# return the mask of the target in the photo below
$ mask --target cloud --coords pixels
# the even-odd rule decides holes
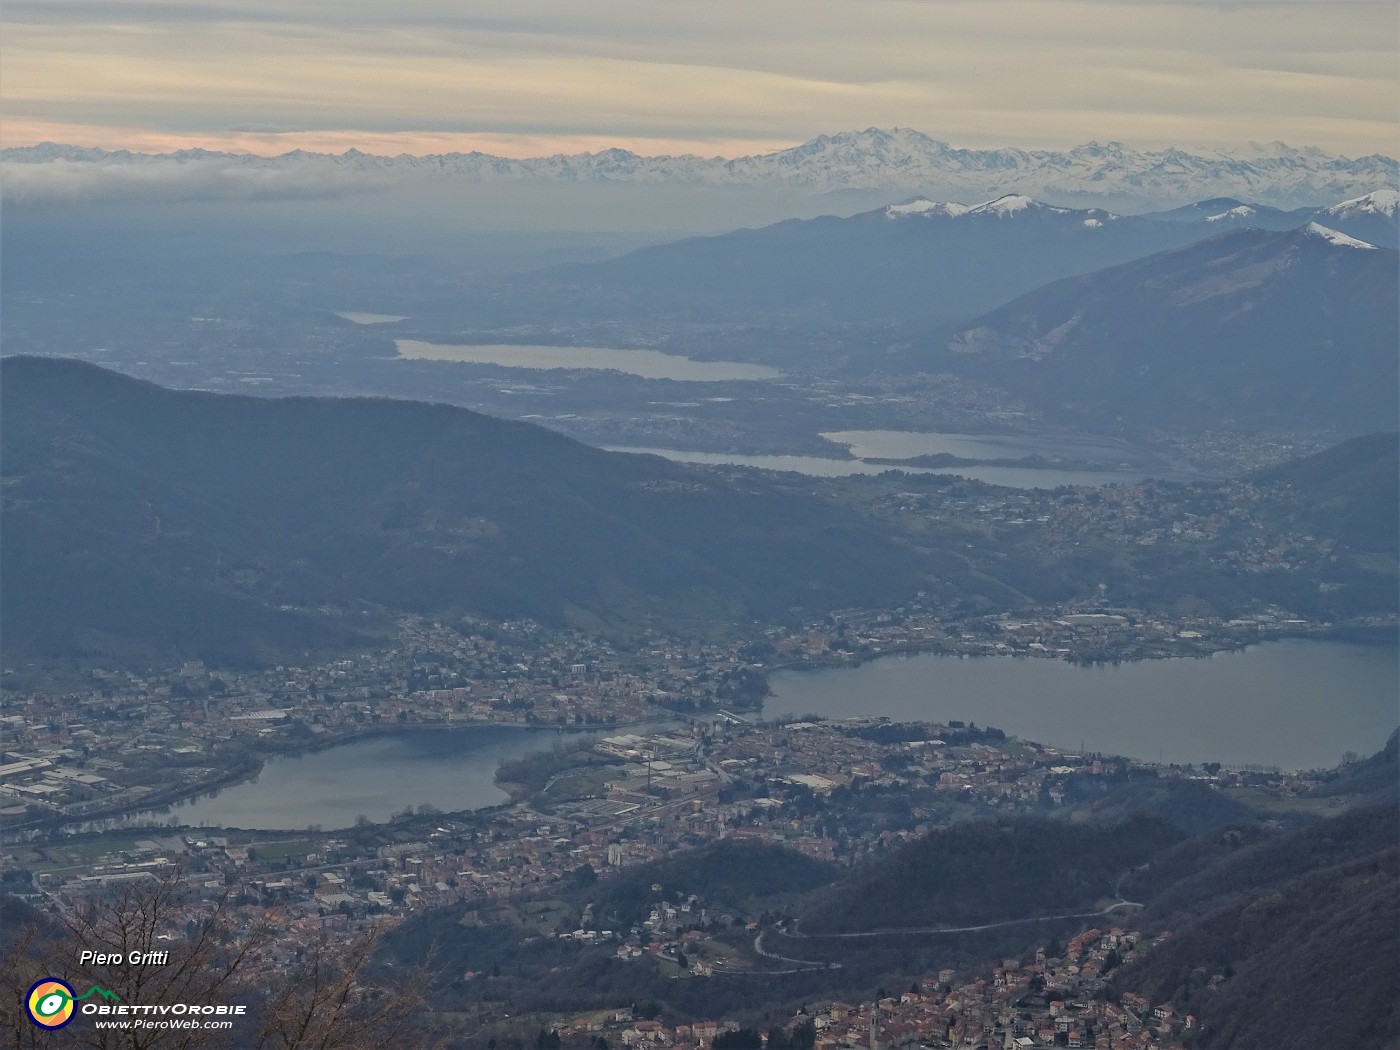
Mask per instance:
[[[260,123],[255,122],[232,125],[225,130],[236,135],[244,133],[270,135],[301,134],[306,133],[307,129],[292,125]]]
[[[479,134],[705,142],[793,142],[824,132],[871,125],[915,127],[965,146],[1064,146],[1089,138],[1119,138],[1143,146],[1224,144],[1254,138],[1308,141],[1349,153],[1394,152],[1397,23],[1390,2],[1078,0],[721,0],[662,4],[632,0],[472,0],[360,0],[231,0],[209,3],[22,0],[7,5],[5,107],[9,116],[54,123],[96,123],[196,137],[229,128],[307,129],[307,134],[354,128],[377,134]]]
[[[0,175],[7,205],[42,205],[73,201],[180,202],[305,200],[328,200],[385,189],[391,182],[372,173],[340,172],[320,166],[260,167],[219,160],[184,163],[162,157],[137,164],[101,164],[63,159],[34,162],[0,162]]]
[[[337,154],[353,149],[384,156],[482,152],[505,158],[527,158],[595,152],[618,147],[645,156],[684,155],[735,157],[768,153],[798,145],[800,140],[763,138],[693,138],[520,132],[390,131],[349,128],[310,130],[284,126],[251,124],[204,132],[171,132],[117,125],[80,124],[37,120],[9,119],[0,128],[0,146],[15,147],[50,142],[82,147],[156,154],[195,149],[273,157],[299,149],[311,152]]]

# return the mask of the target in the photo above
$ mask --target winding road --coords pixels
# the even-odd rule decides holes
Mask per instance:
[[[784,935],[794,939],[823,940],[854,939],[909,935],[930,935],[978,932],[1023,925],[1073,919],[1098,918],[1126,908],[1139,909],[1145,906],[1141,903],[1120,899],[1104,908],[1093,911],[1031,917],[978,925],[951,927],[903,928],[845,933],[807,934],[795,929]],[[751,973],[793,973],[808,969],[837,969],[843,967],[840,962],[807,960],[784,956],[766,949],[762,943],[767,931],[760,931],[755,938],[753,947],[756,954],[764,958],[794,964],[798,969],[775,971],[745,971]]]

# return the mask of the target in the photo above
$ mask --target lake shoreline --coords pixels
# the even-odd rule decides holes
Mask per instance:
[[[179,785],[178,794],[161,795],[161,800],[153,804],[144,799],[130,807],[121,807],[46,824],[56,830],[94,822],[132,820],[148,814],[169,817],[173,808],[256,780],[265,771],[268,761],[274,758],[292,758],[318,753],[354,743],[391,738],[417,731],[507,730],[574,735],[596,732],[609,732],[673,720],[675,716],[659,715],[647,719],[579,726],[530,725],[510,722],[497,723],[475,722],[417,722],[404,725],[371,727],[366,729],[324,734],[310,741],[281,741],[265,744],[259,748],[253,764],[236,766],[216,778],[193,785]]]
[[[1108,666],[1144,662],[1210,658],[1218,653],[1243,651],[1253,647],[1291,640],[1335,642],[1384,648],[1400,645],[1400,636],[1395,625],[1345,624],[1324,628],[1280,629],[1265,637],[1237,635],[1207,636],[1190,640],[1191,648],[1178,652],[1159,651],[1149,652],[1129,651],[1107,658],[1048,650],[1015,649],[1008,651],[952,645],[942,639],[894,644],[869,654],[842,650],[832,654],[776,662],[765,666],[765,672],[771,674],[788,671],[819,671],[859,667],[882,658],[932,655],[975,659],[1018,658],[1053,661],[1081,666]]]
[[[1084,664],[1061,660],[982,660],[961,653],[923,652],[898,654],[902,659],[819,666],[804,660],[773,674],[761,717],[878,718],[915,722],[974,721],[995,726],[1016,737],[1064,749],[1118,755],[1156,764],[1219,762],[1230,768],[1265,767],[1298,770],[1332,768],[1346,751],[1370,753],[1380,747],[1397,723],[1399,646],[1372,633],[1365,641],[1311,636],[1273,639],[1193,657]]]
[[[783,372],[769,366],[735,361],[701,360],[650,349],[534,344],[480,343],[443,343],[411,338],[394,339],[397,360],[428,361],[479,365],[537,371],[572,370],[614,371],[646,379],[704,383],[746,381],[766,381],[783,378]]]
[[[1135,681],[1133,669],[1147,669],[1144,682],[1185,681],[1183,697],[1190,696],[1189,682],[1200,674],[1210,675],[1211,657],[1260,655],[1266,673],[1270,664],[1327,660],[1326,650],[1287,647],[1352,646],[1354,653],[1374,653],[1381,660],[1396,649],[1395,628],[1383,625],[1353,625],[1325,632],[1290,632],[1265,638],[1217,639],[1228,644],[1216,644],[1203,651],[1122,660],[1074,661],[1054,653],[967,652],[937,643],[892,647],[873,653],[774,661],[765,670],[777,680],[753,715],[758,718],[813,714],[823,718],[886,717],[896,721],[973,720],[994,725],[1019,738],[1059,747],[1078,736],[1094,744],[1088,749],[1153,762],[1165,757],[1144,752],[1144,748],[1104,745],[1099,738],[1098,722],[1127,719],[1131,704],[1125,701],[1092,716],[1066,713],[1049,724],[1027,724],[1020,716],[988,708],[984,698],[978,699],[981,680],[1014,682],[1002,688],[1005,694],[1044,694],[1067,681],[1081,682],[1091,691],[1116,675]],[[258,780],[272,758],[296,758],[354,744],[424,732],[432,735],[462,730],[513,730],[559,737],[623,731],[663,722],[692,719],[698,713],[660,712],[650,718],[585,726],[444,721],[379,726],[326,734],[312,739],[263,743],[255,749],[255,764],[239,764],[198,785],[178,785],[178,792],[160,796],[158,802],[142,800],[135,805],[59,820],[47,826],[57,829],[150,817],[153,828],[172,815],[172,808]],[[899,678],[900,668],[922,661],[963,683],[956,691],[960,708],[903,711],[876,696],[865,696],[857,707],[837,712],[805,701],[801,694],[832,683]],[[1170,760],[1191,764],[1212,761],[1238,768],[1258,764],[1292,768],[1319,768],[1336,763],[1326,746],[1323,758],[1292,762],[1279,756],[1228,753],[1229,748],[1204,731],[1187,755],[1181,745],[1175,748]],[[974,659],[976,657],[1031,656],[1046,663],[1032,669],[1029,659]],[[923,692],[942,697],[946,689],[931,685]],[[1227,753],[1205,753],[1211,745],[1225,746]],[[1367,751],[1367,743],[1341,749]]]

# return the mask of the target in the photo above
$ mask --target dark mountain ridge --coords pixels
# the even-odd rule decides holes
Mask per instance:
[[[1295,229],[1312,222],[1382,247],[1400,248],[1400,217],[1397,213],[1397,193],[1393,190],[1378,190],[1328,206],[1308,207],[1286,210],[1226,197],[1213,198],[1165,211],[1146,213],[1139,217],[1161,221],[1202,223],[1214,226],[1217,233],[1238,227],[1280,231]]]
[[[1130,419],[1147,425],[1320,425],[1348,430],[1393,429],[1400,425],[1397,282],[1397,252],[1359,245],[1312,224],[1289,232],[1237,230],[1122,265],[1048,285],[991,312],[953,337],[931,358],[942,367],[996,381],[1052,413],[1100,422]]]
[[[1331,487],[1269,483],[1259,502],[1265,524],[1337,543],[1331,561],[1292,572],[1242,575],[1194,547],[1168,554],[1134,545],[1057,552],[1036,537],[981,534],[959,520],[931,527],[878,513],[856,499],[855,487],[801,476],[688,467],[652,457],[606,453],[525,423],[508,423],[449,406],[371,399],[271,399],[172,391],[71,360],[11,358],[0,364],[0,453],[3,457],[3,614],[7,660],[68,661],[90,657],[134,666],[196,657],[213,664],[301,662],[311,651],[362,649],[387,638],[394,613],[534,619],[629,638],[650,627],[716,637],[843,607],[890,608],[921,589],[953,608],[996,610],[1069,600],[1100,579],[1148,609],[1166,608],[1185,598],[1243,612],[1263,600],[1321,618],[1345,618],[1394,608],[1394,539],[1382,518],[1396,498],[1383,447],[1363,442],[1333,461]],[[934,493],[970,483],[916,475],[902,482]]]
[[[810,901],[803,910],[803,932],[809,934],[963,926],[1085,910],[1111,895],[1118,875],[1180,840],[1182,834],[1172,823],[1139,813],[1118,824],[1072,823],[1038,816],[962,823],[935,831],[862,868]]]
[[[1400,433],[1378,433],[1354,438],[1308,457],[1255,473],[1254,477],[1263,483],[1287,485],[1297,499],[1292,502],[1293,511],[1314,528],[1325,532],[1358,549],[1393,554],[1400,552]]]
[[[1162,211],[1143,213],[1140,217],[1159,221],[1216,223],[1226,227],[1242,225],[1260,229],[1282,230],[1295,228],[1312,218],[1316,209],[1305,208],[1286,211],[1266,205],[1245,202],[1231,197],[1217,197]]]
[[[1270,836],[1227,829],[1154,860],[1142,875],[1130,880],[1124,891],[1145,894],[1152,902],[1142,919],[1174,933],[1167,943],[1117,976],[1116,988],[1139,990],[1155,1003],[1170,1002],[1181,1014],[1194,1013],[1199,1025],[1190,1045],[1215,1050],[1306,1050],[1324,1045],[1385,1049],[1400,1044],[1400,1001],[1393,993],[1400,979],[1400,810],[1393,797],[1385,803],[1360,807],[1291,833]]]
[[[700,896],[693,923],[704,930],[707,950],[742,959],[763,948],[761,961],[762,982],[672,980],[667,966],[617,962],[611,942],[591,948],[539,936],[530,921],[493,901],[472,902],[417,916],[389,936],[383,957],[405,966],[433,951],[447,973],[491,969],[492,981],[457,981],[443,991],[453,1010],[504,998],[547,1013],[599,1009],[621,987],[678,1021],[741,1011],[791,1013],[802,1003],[830,999],[857,1001],[948,966],[971,980],[1005,957],[1025,960],[1089,927],[1171,934],[1121,969],[1105,971],[1111,997],[1130,991],[1196,1016],[1197,1026],[1186,1033],[1188,1047],[1291,1050],[1341,1044],[1378,1050],[1396,1045],[1400,1016],[1393,994],[1397,963],[1397,810],[1394,797],[1382,805],[1364,804],[1286,831],[1261,810],[1191,839],[1164,821],[1139,814],[1121,822],[1018,816],[953,823],[846,871],[779,847],[722,841],[623,871],[562,882],[520,898],[547,899],[575,915],[588,905],[595,921],[626,934],[657,901]]]
[[[772,483],[729,484],[661,459],[602,452],[532,425],[502,421],[453,407],[384,400],[259,399],[168,390],[71,360],[12,358],[3,361],[4,621],[9,652],[182,655],[239,661],[332,642],[355,644],[361,602],[404,611],[520,616],[605,629],[652,622],[709,629],[732,618],[784,618],[795,605],[821,609],[883,600],[918,586],[919,559],[853,514],[806,493],[781,491]]]
[[[877,209],[847,218],[823,216],[643,248],[609,261],[556,268],[514,280],[505,293],[505,312],[532,311],[531,316],[632,320],[641,318],[698,321],[758,320],[792,324],[940,324],[966,319],[1053,280],[1106,267],[1191,242],[1213,232],[1196,224],[1158,222],[1105,212],[1054,207],[1013,194],[973,207],[919,201]]]

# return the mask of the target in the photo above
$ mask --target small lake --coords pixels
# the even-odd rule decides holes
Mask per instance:
[[[257,779],[227,787],[215,795],[171,807],[156,818],[174,817],[182,825],[278,830],[303,829],[314,824],[330,829],[352,826],[361,815],[376,823],[387,821],[397,812],[426,803],[444,811],[482,808],[506,801],[509,796],[494,785],[495,770],[505,761],[550,748],[561,737],[552,731],[482,726],[450,730],[407,730],[338,745],[323,750],[269,758]],[[152,816],[141,814],[135,823]]]
[[[966,721],[999,727],[1011,735],[1065,748],[1120,754],[1152,761],[1273,765],[1288,769],[1332,767],[1350,750],[1366,756],[1379,750],[1400,720],[1400,668],[1396,647],[1313,640],[1283,640],[1205,657],[1084,666],[1053,659],[927,655],[878,659],[853,668],[779,672],[770,677],[773,692],[764,705],[764,715],[811,713],[833,718],[887,716],[896,721]]]
[[[859,459],[843,459],[796,455],[747,455],[626,446],[607,446],[608,451],[657,455],[677,462],[702,464],[747,466],[778,471],[792,471],[817,477],[841,477],[855,475],[876,475],[892,470],[913,474],[933,474],[952,475],[1002,486],[1026,489],[1075,485],[1096,486],[1117,483],[1131,483],[1163,474],[1142,469],[1101,471],[980,465],[931,468],[869,463]]]
[[[681,356],[649,350],[562,346],[490,344],[440,344],[400,338],[395,343],[400,359],[458,362],[537,370],[585,369],[617,371],[645,378],[703,382],[777,379],[783,374],[770,367],[735,362],[694,360]]]
[[[361,325],[373,325],[399,322],[407,319],[407,315],[391,315],[363,312],[346,311],[335,313],[340,317],[353,323]]]

